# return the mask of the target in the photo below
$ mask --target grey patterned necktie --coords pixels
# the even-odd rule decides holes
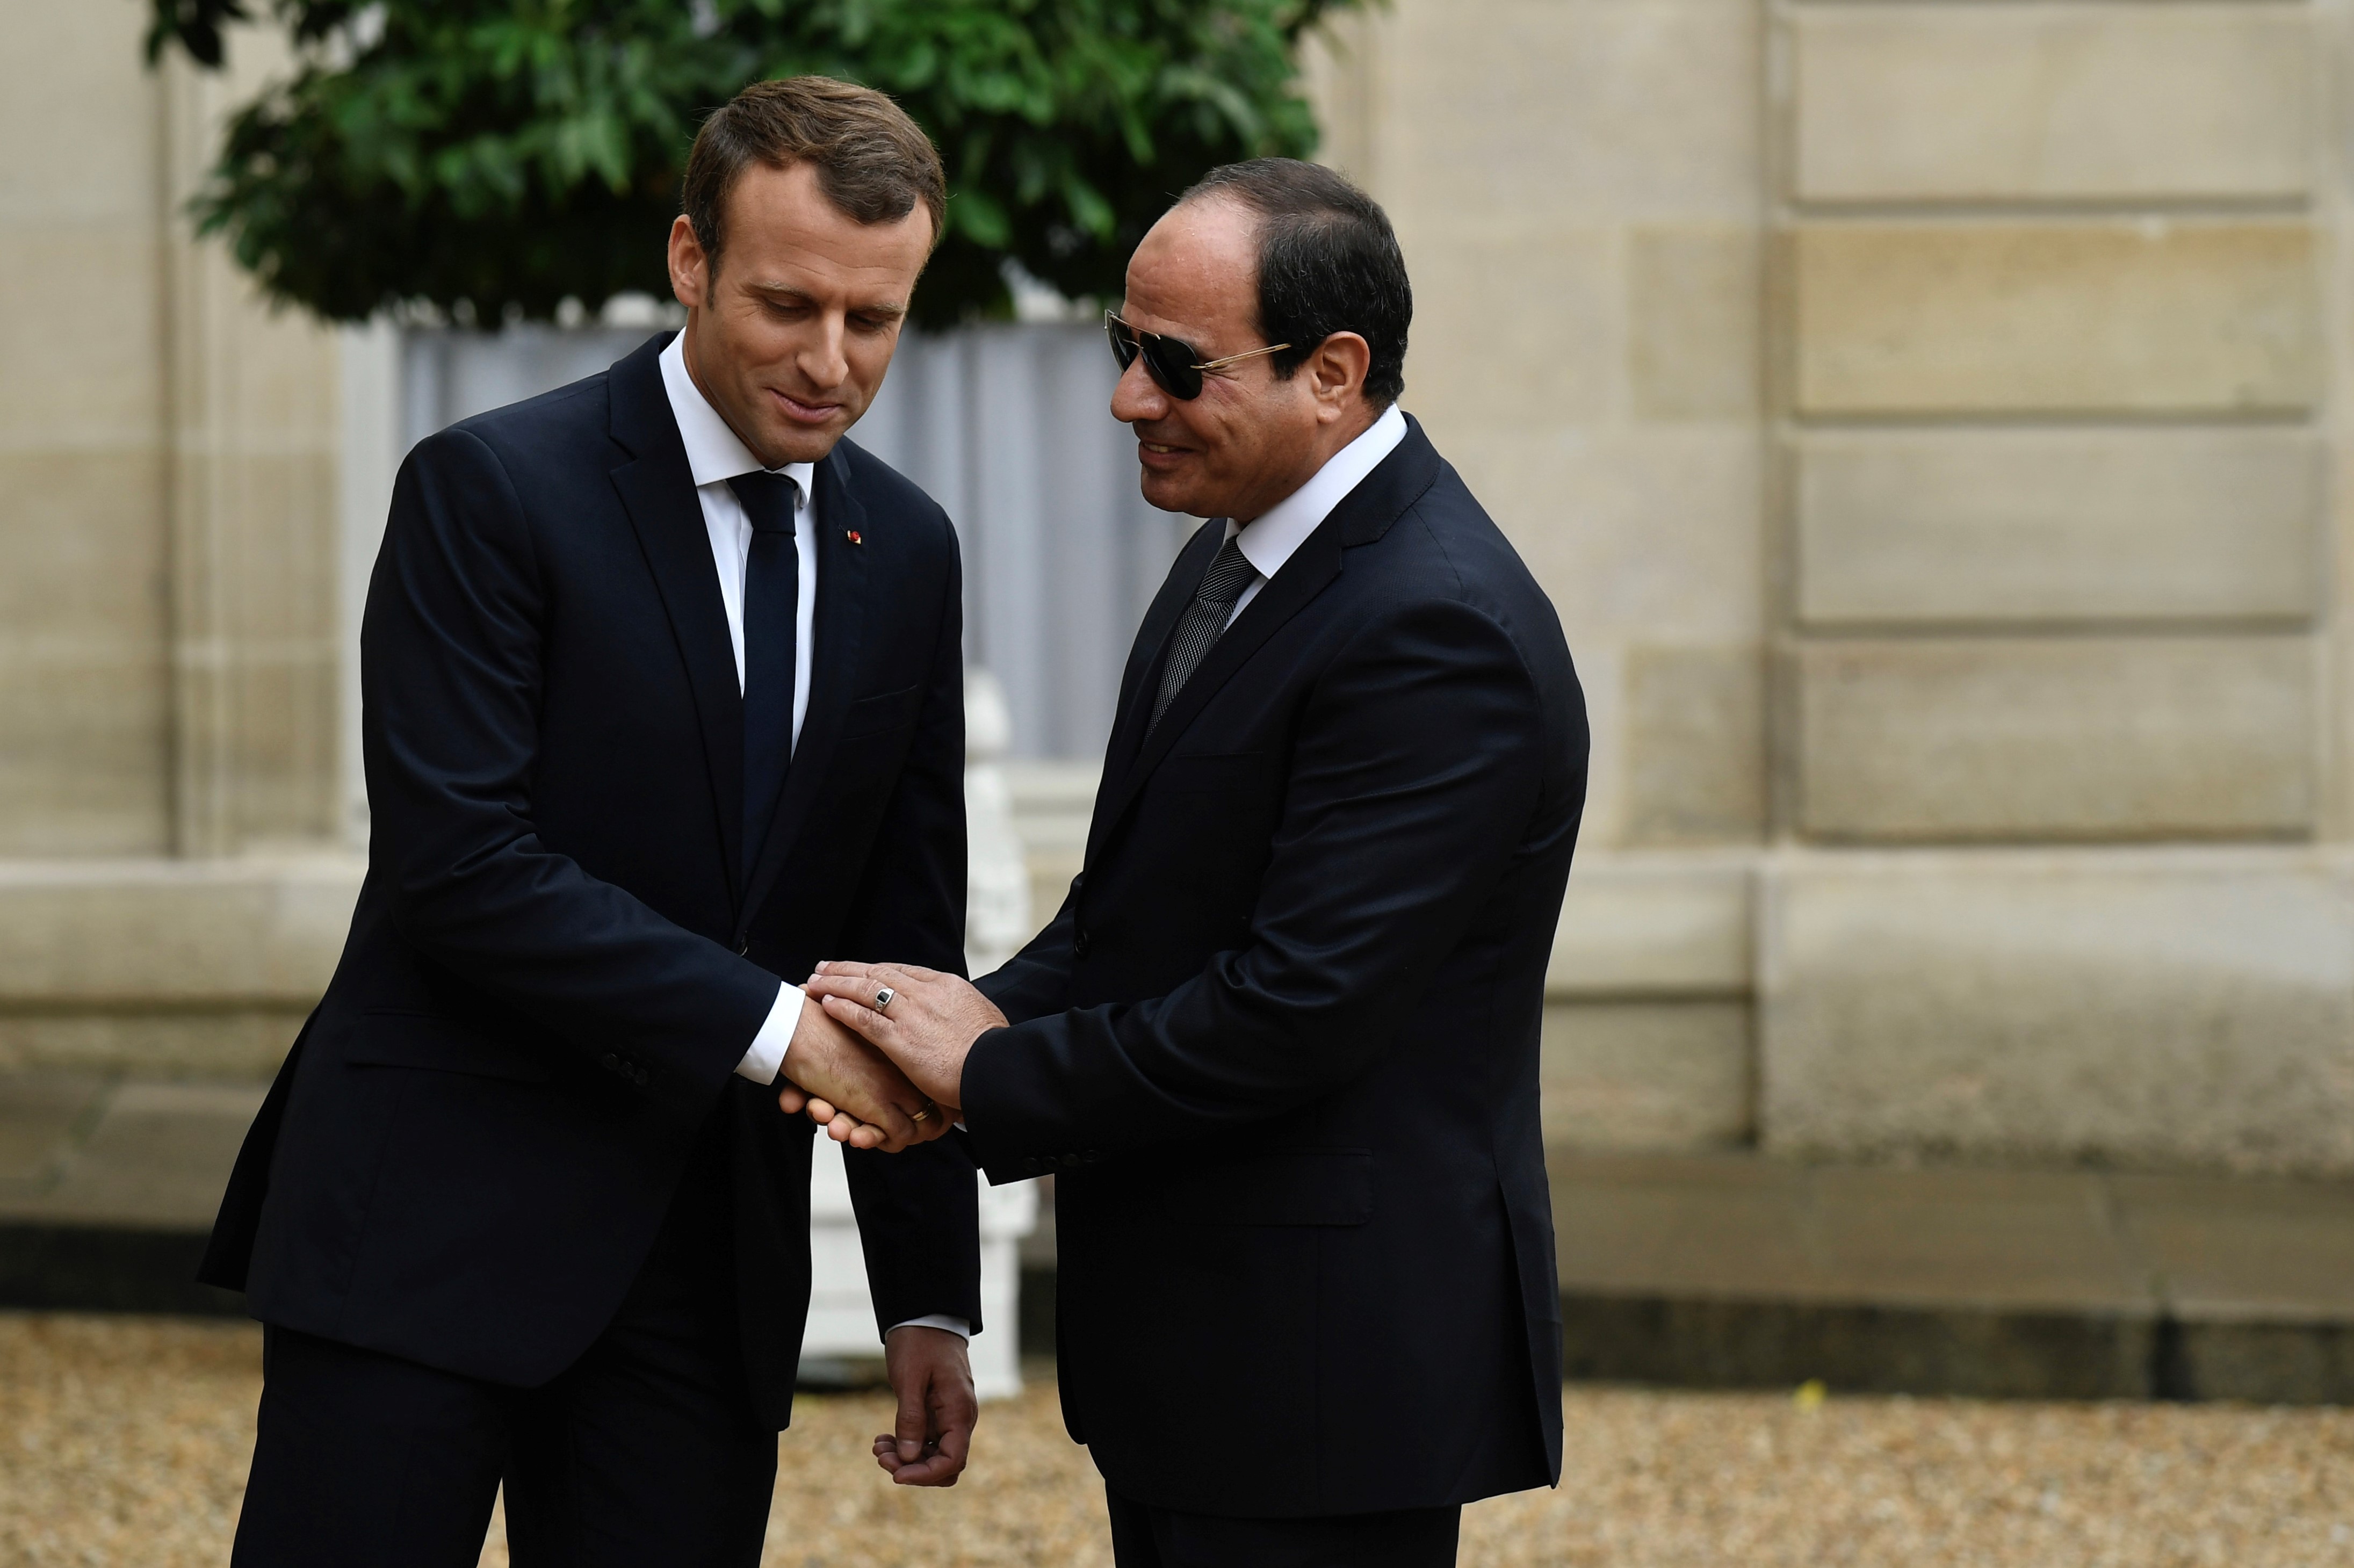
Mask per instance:
[[[1239,549],[1235,538],[1228,538],[1222,546],[1175,629],[1147,733],[1151,731],[1226,627],[1237,600],[1257,576],[1256,569]]]

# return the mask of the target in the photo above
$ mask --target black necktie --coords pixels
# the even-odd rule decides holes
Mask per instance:
[[[727,482],[740,502],[753,530],[748,554],[743,602],[744,681],[744,818],[742,842],[745,874],[748,884],[781,794],[791,755],[799,574],[793,524],[798,487],[792,479],[764,471],[737,475]]]
[[[1257,576],[1257,570],[1239,550],[1235,538],[1228,538],[1221,546],[1175,628],[1147,734],[1156,727],[1163,714],[1225,630],[1237,600]]]

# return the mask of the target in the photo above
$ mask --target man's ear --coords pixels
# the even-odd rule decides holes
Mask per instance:
[[[692,309],[703,305],[709,279],[708,259],[687,216],[682,214],[675,217],[668,240],[668,270],[674,298],[683,305]]]
[[[1350,332],[1337,332],[1328,336],[1310,356],[1299,372],[1310,377],[1310,389],[1319,404],[1319,422],[1331,423],[1351,414],[1362,399],[1371,357],[1370,345],[1362,335]]]

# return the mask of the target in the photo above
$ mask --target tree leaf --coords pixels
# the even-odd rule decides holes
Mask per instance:
[[[217,159],[190,211],[276,299],[334,320],[359,320],[391,304],[429,304],[453,317],[548,316],[568,296],[594,308],[619,291],[666,291],[663,247],[693,129],[709,110],[759,77],[818,70],[891,92],[938,143],[954,193],[947,231],[916,297],[918,323],[935,326],[1009,311],[1002,263],[1009,259],[1071,296],[1118,295],[1128,252],[1176,192],[1216,164],[1255,155],[1311,154],[1316,128],[1298,90],[1293,40],[1320,18],[1357,0],[268,0],[267,19],[297,47],[298,69],[228,115]],[[148,57],[175,47],[202,66],[219,64],[226,28],[255,23],[257,0],[149,0]]]

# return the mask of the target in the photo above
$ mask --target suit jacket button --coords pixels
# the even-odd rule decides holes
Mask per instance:
[[[1027,1172],[1037,1175],[1042,1170],[1042,1163],[1039,1159],[1033,1157],[1024,1159],[1022,1163],[1022,1168]]]
[[[737,956],[748,956],[748,938],[740,941],[737,949]]]
[[[610,1071],[619,1072],[621,1068],[618,1056],[610,1052],[603,1054],[600,1060],[603,1066]]]
[[[1082,927],[1076,930],[1074,937],[1073,948],[1076,957],[1084,959],[1088,956],[1091,945],[1088,933]]]

